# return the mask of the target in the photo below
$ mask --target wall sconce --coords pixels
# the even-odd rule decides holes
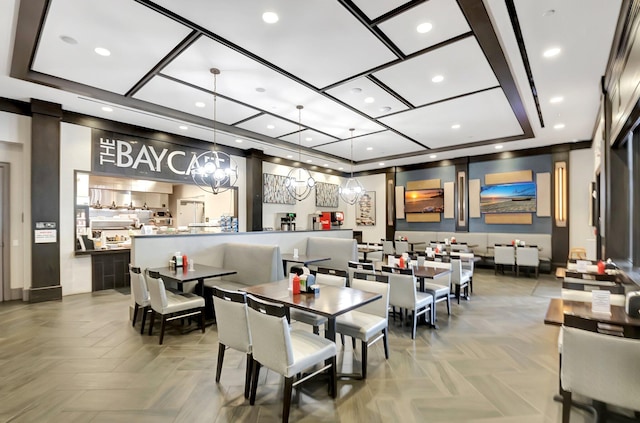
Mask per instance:
[[[557,227],[567,227],[567,186],[566,163],[565,161],[555,163],[555,223]]]

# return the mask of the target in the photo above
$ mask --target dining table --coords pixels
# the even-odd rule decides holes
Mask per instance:
[[[381,247],[363,246],[358,246],[358,252],[363,254],[363,258],[366,262],[367,258],[367,254],[374,252],[378,252],[383,250],[382,249]]]
[[[291,253],[285,253],[281,255],[283,264],[283,268],[286,275],[287,269],[287,263],[293,263],[302,264],[305,266],[312,263],[317,263],[323,261],[330,260],[330,257],[322,256],[309,256],[305,254],[300,254],[296,255]]]
[[[450,268],[430,267],[426,261],[424,266],[414,266],[414,275],[418,282],[420,292],[425,292],[425,279],[436,280],[449,274],[452,272]],[[434,293],[432,293],[433,301],[431,308],[431,326],[437,330],[436,319],[436,298]],[[448,281],[442,285],[449,285]]]
[[[195,292],[200,296],[204,296],[204,280],[206,279],[236,274],[237,270],[228,269],[212,266],[200,264],[194,264],[192,269],[188,266],[183,266],[174,268],[169,266],[153,268],[149,269],[149,270],[158,272],[163,279],[174,282],[177,284],[179,290],[183,292],[183,283],[197,281],[197,284]]]

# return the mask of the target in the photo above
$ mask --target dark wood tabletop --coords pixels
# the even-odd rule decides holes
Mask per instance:
[[[296,263],[300,263],[306,265],[312,263],[328,260],[330,260],[330,257],[316,256],[308,256],[303,254],[299,254],[296,258],[293,254],[287,253],[281,254],[282,260],[286,268],[286,263],[289,262]]]
[[[178,284],[178,288],[182,291],[182,286],[184,282],[198,281],[198,287],[196,291],[201,295],[203,294],[203,287],[204,279],[229,275],[238,273],[236,270],[227,269],[211,266],[199,264],[194,264],[194,270],[189,270],[189,267],[180,267],[176,268],[164,267],[153,268],[149,270],[158,272],[163,278],[169,279],[174,281]]]
[[[419,278],[427,278],[434,279],[447,274],[451,273],[451,269],[442,268],[438,267],[429,267],[427,261],[425,266],[414,266],[414,275]]]

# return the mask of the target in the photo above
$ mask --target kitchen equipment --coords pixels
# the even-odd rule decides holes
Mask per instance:
[[[296,217],[296,213],[289,212],[285,213],[276,213],[276,225],[279,221],[281,231],[296,231],[296,225],[295,221]]]

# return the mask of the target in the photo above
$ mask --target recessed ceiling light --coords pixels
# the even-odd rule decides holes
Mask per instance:
[[[431,159],[434,159],[438,156],[434,154],[433,154],[429,156]]]
[[[306,136],[305,141],[307,141],[309,142],[313,140],[312,137],[307,137]]]
[[[386,164],[383,162],[379,162],[379,164],[378,162],[379,166],[383,166]]]
[[[547,17],[550,16],[554,15],[556,11],[554,9],[550,9],[548,10],[544,12],[543,11],[543,16]]]
[[[343,167],[339,167],[338,170],[344,170],[344,168]]]
[[[105,106],[101,108],[103,111],[107,112],[111,112],[114,110],[111,107]]]
[[[502,149],[503,147],[503,145],[497,145],[493,148],[498,149]]]
[[[367,103],[372,103],[376,100],[372,97],[368,97],[364,99],[364,102]]]
[[[244,141],[241,139],[236,139],[235,142],[237,143],[241,143]]]
[[[269,124],[268,126],[267,124],[267,129],[275,129],[275,125]]]
[[[290,159],[294,156],[291,155],[287,155],[286,157]]]
[[[557,130],[565,128],[565,124],[563,123],[559,123],[555,125],[554,126],[553,128]]]
[[[439,83],[443,81],[444,79],[445,78],[441,75],[437,75],[432,78],[432,82],[437,83]]]
[[[61,35],[60,38],[62,41],[68,44],[75,45],[78,43],[77,40],[70,36],[65,35]]]
[[[558,55],[559,53],[560,55],[561,49],[558,47],[554,47],[544,51],[543,56],[547,58],[550,58]]]
[[[368,151],[372,151],[373,149],[373,147],[367,147],[366,150]]]
[[[312,163],[312,161],[313,160],[309,159],[308,158],[307,163]]]
[[[550,103],[554,103],[553,104],[562,102],[565,99],[561,96],[555,96],[557,97],[552,97],[549,101]]]
[[[352,94],[357,94],[362,92],[362,89],[357,87],[355,87],[350,90]]]
[[[279,18],[279,17],[276,13],[272,12],[264,12],[262,16],[263,21],[270,24],[278,22]]]
[[[416,29],[418,33],[426,33],[432,30],[433,26],[431,23],[425,22],[426,23],[422,23],[417,26]]]
[[[95,53],[102,56],[110,56],[111,54],[111,53],[108,49],[101,47],[96,47],[94,50]]]
[[[454,124],[450,127],[453,129],[458,129],[462,126],[459,124]]]
[[[255,90],[260,93],[262,93],[266,92],[266,89],[261,87],[257,87]]]
[[[326,164],[323,164],[324,167],[328,167],[329,165],[325,163]]]
[[[380,111],[384,113],[390,112],[393,109],[389,106],[384,106],[380,108]]]
[[[204,108],[206,105],[206,103],[198,101],[198,102],[195,103],[195,106],[200,108]]]

